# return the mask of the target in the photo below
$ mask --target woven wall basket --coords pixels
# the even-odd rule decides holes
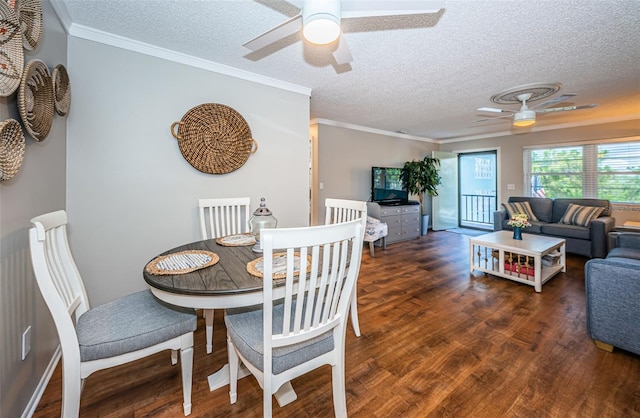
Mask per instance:
[[[68,114],[70,107],[71,95],[71,91],[69,79],[66,69],[63,65],[59,64],[53,70],[52,77],[54,96],[54,104],[56,113],[61,116],[65,116]]]
[[[49,133],[52,124],[54,113],[54,100],[53,85],[49,69],[43,61],[35,59],[29,62],[24,70],[21,84],[18,93],[18,105],[21,117],[28,134],[37,141],[41,141],[45,139]]]
[[[16,11],[22,30],[22,46],[27,50],[33,50],[37,48],[41,40],[43,32],[43,16],[41,0],[16,0]]]
[[[17,89],[20,84],[24,66],[24,52],[22,44],[20,24],[17,16],[13,9],[4,0],[0,0],[0,96],[6,97],[12,94]]]
[[[14,119],[8,119],[0,123],[0,181],[5,181],[9,180],[15,176],[19,170],[23,161],[25,149],[25,139],[19,122]]]
[[[230,107],[224,105],[211,103],[199,105],[191,109],[185,114],[180,122],[174,122],[171,126],[171,133],[178,141],[179,147],[183,156],[193,167],[202,172],[212,174],[224,174],[236,170],[245,164],[250,154],[255,153],[257,149],[257,143],[251,136],[251,131],[247,123],[239,113]],[[175,130],[176,125],[178,129],[176,134]]]

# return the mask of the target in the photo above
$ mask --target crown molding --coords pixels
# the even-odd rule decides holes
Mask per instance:
[[[310,121],[310,125],[320,124],[344,128],[365,132],[382,135],[395,137],[405,139],[415,140],[424,142],[437,143],[439,141],[431,138],[417,136],[395,132],[361,126],[352,124],[335,121],[327,119],[315,118]]]
[[[73,23],[72,22],[65,6],[60,0],[52,0],[52,6],[68,36],[79,38],[159,58],[232,77],[304,95],[310,98],[312,89],[308,87],[286,82],[210,61],[152,45]]]

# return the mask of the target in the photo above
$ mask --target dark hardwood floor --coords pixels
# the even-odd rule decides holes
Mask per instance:
[[[607,418],[640,417],[640,356],[615,349],[613,353],[597,350],[586,331],[583,268],[586,258],[568,255],[568,271],[553,278],[537,293],[529,286],[480,273],[469,273],[467,236],[448,232],[431,232],[420,239],[389,245],[386,251],[377,248],[375,258],[364,252],[358,288],[361,337],[355,337],[350,324],[347,331],[346,362],[347,407],[350,417],[592,417]],[[86,381],[81,406],[81,417],[183,417],[180,366],[171,366],[168,351],[131,364],[92,374]],[[213,355],[205,355],[204,324],[202,318],[196,333],[192,417],[257,417],[262,415],[262,392],[254,378],[248,377],[239,382],[237,404],[230,405],[226,387],[210,393],[206,377],[226,362],[225,330],[221,311],[216,311]],[[274,401],[273,413],[278,417],[332,417],[333,413],[330,367],[326,366],[292,381],[299,399],[281,409]],[[56,417],[60,415],[61,375],[59,365],[34,416],[39,417]]]

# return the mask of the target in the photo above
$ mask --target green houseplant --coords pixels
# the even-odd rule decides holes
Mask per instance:
[[[410,194],[417,195],[420,203],[421,212],[424,210],[423,203],[425,192],[432,196],[437,196],[437,186],[441,184],[441,178],[439,174],[440,160],[436,158],[426,156],[421,160],[416,160],[405,162],[401,172],[401,180],[405,188]],[[423,234],[426,234],[426,227],[423,227]]]

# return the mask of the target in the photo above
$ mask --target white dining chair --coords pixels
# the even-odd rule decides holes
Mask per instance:
[[[228,309],[225,314],[227,334],[230,376],[230,403],[236,403],[238,370],[241,361],[257,379],[263,390],[263,416],[270,417],[272,413],[272,395],[284,384],[323,365],[331,365],[334,409],[336,417],[347,417],[345,382],[345,360],[346,320],[354,291],[362,255],[362,225],[359,220],[345,223],[310,227],[261,230],[263,250],[263,304],[257,307]]]
[[[367,215],[367,203],[364,201],[360,201],[341,199],[327,198],[325,201],[325,225],[351,221],[357,219],[361,221],[363,228],[363,233],[362,240],[364,240],[364,233],[366,229]],[[360,330],[357,303],[357,282],[353,294],[353,299],[350,310],[351,314],[351,321],[355,334],[358,338],[361,334]],[[356,271],[356,275],[360,274]]]
[[[224,236],[245,233],[249,231],[250,204],[250,197],[239,197],[237,198],[219,198],[199,199],[198,203],[199,211],[200,237],[204,240],[218,238]],[[208,355],[212,352],[214,309],[204,309],[203,314],[205,318],[206,336],[206,351]]]
[[[171,362],[177,364],[177,350],[180,350],[183,393],[183,408],[185,416],[191,414],[191,401],[193,354],[193,337],[197,322],[195,311],[166,304],[157,300],[149,290],[134,293],[91,309],[83,282],[69,248],[66,229],[68,215],[62,210],[37,216],[31,220],[33,227],[28,231],[32,264],[39,289],[52,316],[59,336],[62,353],[62,418],[77,418],[79,414],[81,392],[85,379],[93,372],[127,363],[166,350],[172,350]]]

